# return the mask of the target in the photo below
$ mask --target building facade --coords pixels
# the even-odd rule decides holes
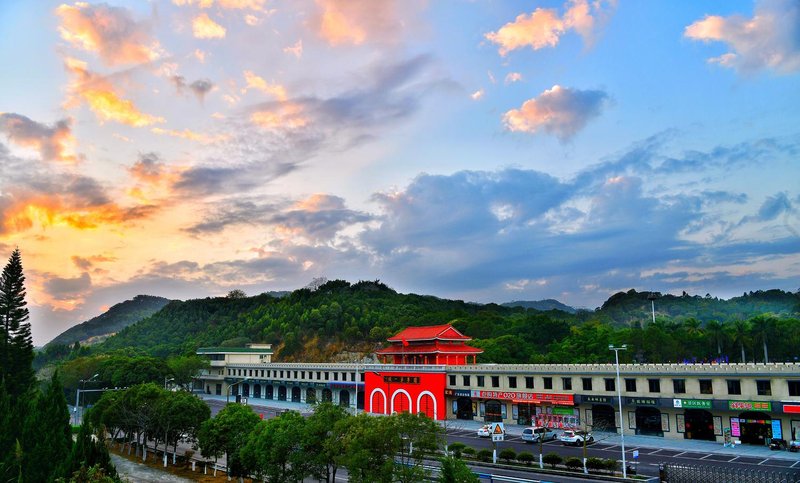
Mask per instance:
[[[468,364],[466,357],[455,363],[359,364],[271,363],[271,349],[253,347],[240,349],[204,348],[197,353],[211,357],[211,369],[198,376],[198,387],[208,394],[229,394],[258,399],[300,402],[330,401],[340,405],[379,414],[407,411],[426,414],[435,419],[470,420],[525,425],[544,425],[555,428],[588,428],[595,432],[616,431],[622,426],[626,433],[670,438],[763,444],[770,438],[800,439],[800,363],[741,364],[620,364],[620,379],[623,416],[620,422],[615,364]],[[421,354],[404,353],[405,361],[421,361]]]

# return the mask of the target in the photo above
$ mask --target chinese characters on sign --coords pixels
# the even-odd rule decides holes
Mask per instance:
[[[730,410],[741,410],[745,411],[752,410],[772,411],[771,402],[753,401],[729,401],[728,406]]]

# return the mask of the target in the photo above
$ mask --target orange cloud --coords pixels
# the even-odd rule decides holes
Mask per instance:
[[[158,42],[150,38],[147,23],[135,21],[129,10],[104,4],[92,5],[82,2],[78,2],[73,5],[62,4],[55,10],[61,21],[59,28],[60,36],[74,47],[97,53],[105,64],[110,65],[147,62],[158,58],[161,49]]]
[[[166,135],[198,142],[204,144],[208,144],[224,140],[229,137],[225,135],[220,135],[214,136],[195,132],[188,129],[179,130],[165,129],[156,127],[151,128],[151,132],[161,135]]]
[[[122,99],[108,80],[89,71],[85,63],[71,58],[67,58],[65,64],[68,71],[74,75],[75,80],[68,88],[70,96],[66,103],[65,107],[74,107],[82,102],[86,103],[90,110],[102,121],[113,121],[135,127],[139,127],[166,122],[162,117],[153,116],[140,112],[130,100]]]
[[[298,58],[301,58],[303,53],[303,46],[302,39],[299,39],[294,45],[284,48],[282,52],[293,55]]]
[[[602,23],[607,17],[608,10],[601,0],[591,3],[587,0],[571,0],[564,6],[569,5],[564,15],[560,17],[555,9],[538,8],[530,14],[520,14],[515,20],[504,25],[498,31],[485,34],[486,39],[500,46],[498,50],[501,56],[505,56],[510,52],[516,49],[527,47],[537,50],[548,47],[554,47],[560,42],[560,37],[570,30],[574,30],[583,37],[586,43],[591,43],[598,23]],[[617,0],[613,0],[608,3],[613,7]]]
[[[71,131],[72,119],[60,120],[50,127],[39,123],[19,114],[9,113],[1,113],[0,118],[0,132],[5,133],[10,141],[19,146],[38,150],[43,160],[53,160],[68,163],[74,163],[78,161],[78,157],[73,153],[74,138]]]
[[[400,8],[395,0],[376,1],[372,0],[316,0],[321,12],[314,19],[320,37],[333,46],[348,45],[360,45],[367,41],[393,41],[409,23],[400,15],[409,13],[419,8],[420,2],[405,0]]]
[[[508,74],[507,74],[504,82],[507,84],[513,83],[517,82],[522,81],[523,77],[521,73],[516,72],[512,72]]]
[[[249,9],[259,11],[263,11],[266,0],[216,0],[216,4],[220,7],[228,9],[240,9],[238,10]],[[196,5],[200,8],[206,9],[214,6],[215,0],[172,0],[173,4],[179,6],[189,6]]]
[[[244,75],[247,86],[242,91],[243,95],[249,89],[257,89],[274,97],[279,101],[283,102],[288,100],[288,95],[285,87],[279,84],[272,84],[250,71],[245,71]]]
[[[520,109],[512,109],[505,113],[503,119],[507,129],[513,131],[533,133],[540,131],[552,133],[563,140],[569,139],[585,126],[589,120],[599,115],[607,100],[608,96],[603,91],[581,90],[566,88],[556,85],[550,89],[543,92],[539,97],[525,101]]]
[[[279,104],[275,109],[265,109],[254,112],[251,116],[251,121],[261,127],[267,129],[272,129],[283,128],[294,129],[306,126],[309,121],[303,114],[302,106],[289,102]]]
[[[112,202],[94,206],[81,206],[73,205],[69,199],[58,195],[42,195],[19,201],[6,209],[4,213],[3,227],[5,231],[20,232],[39,226],[43,228],[62,226],[66,226],[80,230],[95,229],[102,225],[112,224],[116,225],[143,218],[155,211],[155,206],[142,206],[130,208],[124,208]]]
[[[226,29],[212,20],[206,13],[201,13],[192,20],[192,28],[194,37],[200,39],[207,39],[224,38],[226,35]]]

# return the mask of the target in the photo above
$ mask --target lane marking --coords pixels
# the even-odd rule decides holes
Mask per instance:
[[[709,453],[711,454],[708,454],[698,459],[703,460],[707,458],[708,458],[713,455],[713,453]]]
[[[683,451],[679,453],[678,453],[672,456],[675,457],[679,457],[686,453],[687,453],[687,451]]]

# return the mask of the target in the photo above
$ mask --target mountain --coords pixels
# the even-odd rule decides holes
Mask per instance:
[[[573,314],[578,311],[574,308],[564,304],[554,299],[544,299],[546,300],[532,301],[514,301],[500,304],[505,307],[520,307],[528,309],[532,309],[541,311],[558,310],[568,313]]]
[[[596,310],[578,310],[575,314],[557,310],[543,311],[516,306],[478,304],[423,295],[398,293],[379,281],[351,283],[335,279],[312,289],[302,288],[279,298],[266,293],[253,297],[223,297],[171,302],[158,311],[90,348],[92,354],[115,352],[144,353],[159,357],[193,353],[201,346],[241,346],[248,342],[265,342],[274,344],[275,360],[316,362],[339,360],[348,355],[354,360],[371,353],[385,344],[386,339],[406,327],[450,323],[463,333],[473,338],[473,345],[483,349],[482,362],[510,363],[607,362],[609,344],[628,344],[632,349],[625,358],[646,362],[725,359],[738,360],[743,346],[751,361],[762,352],[762,338],[768,340],[770,361],[791,360],[800,344],[800,295],[778,290],[758,291],[728,300],[711,297],[662,295],[655,300],[657,322],[651,323],[649,292],[628,291],[615,294]],[[746,339],[736,336],[734,322],[745,322]]]
[[[102,314],[68,329],[49,342],[46,347],[60,344],[69,345],[79,342],[83,345],[95,343],[157,312],[171,301],[162,297],[147,295],[137,295],[132,299],[116,304]]]

